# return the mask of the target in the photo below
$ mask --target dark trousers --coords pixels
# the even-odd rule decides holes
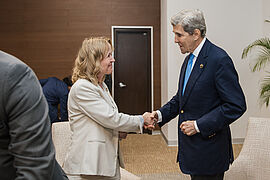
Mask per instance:
[[[191,180],[223,180],[224,174],[225,173],[220,173],[222,174],[210,175],[191,175]]]

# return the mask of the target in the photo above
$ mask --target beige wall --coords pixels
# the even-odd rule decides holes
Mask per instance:
[[[264,20],[266,20],[270,21],[270,13],[269,9],[270,5],[270,1],[268,0],[263,0],[263,16]],[[270,22],[264,22],[264,30],[263,28],[264,32],[264,36],[270,37]]]
[[[174,39],[170,22],[170,17],[179,11],[186,8],[197,8],[203,10],[206,19],[207,29],[207,37],[215,44],[224,48],[232,58],[239,75],[241,85],[245,94],[248,108],[246,113],[238,120],[231,125],[232,133],[234,142],[241,142],[246,135],[247,121],[250,116],[270,117],[270,110],[263,107],[260,109],[258,102],[259,81],[263,74],[261,73],[251,73],[249,66],[250,60],[241,60],[241,55],[243,48],[257,38],[263,37],[263,33],[267,31],[263,16],[269,16],[269,9],[266,8],[265,4],[270,3],[265,0],[253,0],[249,1],[243,0],[228,0],[224,1],[218,0],[215,1],[211,0],[197,1],[199,0],[161,0],[161,64],[161,73],[162,95],[161,100],[162,104],[166,103],[176,92],[178,83],[179,71],[185,56],[181,54],[176,44],[174,44]],[[162,131],[170,145],[176,144],[177,140],[177,118],[162,128]]]

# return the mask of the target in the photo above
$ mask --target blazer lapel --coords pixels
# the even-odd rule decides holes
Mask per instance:
[[[197,59],[192,71],[191,75],[190,76],[187,84],[186,87],[182,100],[182,105],[184,105],[190,94],[197,80],[203,71],[206,66],[207,62],[206,61],[201,59]]]
[[[100,93],[102,97],[103,97],[105,101],[112,105],[113,107],[117,109],[117,106],[114,101],[111,95],[110,94],[110,93],[105,83],[103,82],[104,91],[101,87],[99,87],[100,89]]]
[[[195,84],[198,79],[203,71],[206,67],[208,54],[208,50],[210,43],[207,39],[205,42],[205,43],[202,48],[200,52],[194,65],[188,81],[186,86],[185,91],[181,99],[182,102],[180,103],[183,107],[187,100],[190,95]],[[181,80],[181,84],[183,84],[184,77],[182,77]],[[183,76],[185,75],[181,75]]]
[[[185,73],[189,57],[190,56],[186,56],[180,72],[179,81],[179,87],[180,93],[179,91],[179,96],[182,97],[183,85]]]

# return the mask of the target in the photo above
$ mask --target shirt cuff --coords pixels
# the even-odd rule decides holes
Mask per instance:
[[[157,123],[163,122],[162,121],[162,115],[160,111],[158,110],[156,110],[156,111],[158,115],[158,119]]]
[[[194,125],[197,132],[200,133],[200,131],[197,125],[197,123],[198,122],[194,121]]]
[[[140,120],[140,133],[143,134],[143,133],[144,119],[142,115],[139,116]]]

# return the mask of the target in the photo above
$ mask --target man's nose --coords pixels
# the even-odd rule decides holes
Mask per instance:
[[[178,43],[179,42],[177,38],[177,37],[176,35],[174,39],[175,43]]]

